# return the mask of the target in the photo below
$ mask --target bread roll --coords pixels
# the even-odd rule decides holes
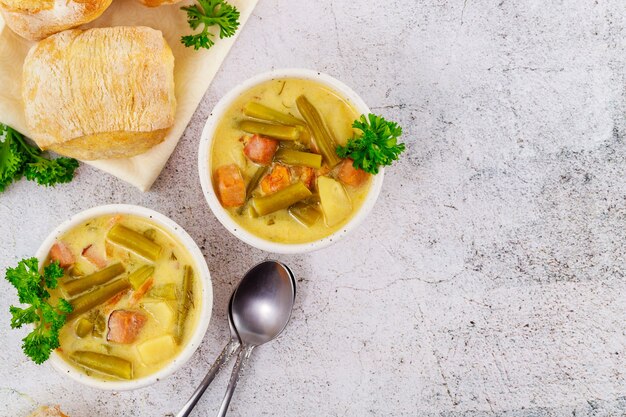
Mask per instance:
[[[137,0],[146,6],[151,7],[157,7],[163,5],[168,5],[175,4],[181,1],[182,0]]]
[[[0,0],[0,10],[7,25],[20,36],[30,40],[40,40],[52,34],[95,20],[110,6],[112,0]]]
[[[26,117],[31,137],[43,149],[50,149],[60,154],[86,160],[130,157],[144,152],[162,141],[174,121],[176,103],[174,89],[174,56],[160,31],[145,27],[115,27],[65,31],[43,40],[30,50],[24,62],[22,91]]]
[[[41,406],[27,417],[68,417],[67,415],[62,413],[59,406]]]

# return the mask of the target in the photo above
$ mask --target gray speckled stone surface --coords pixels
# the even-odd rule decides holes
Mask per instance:
[[[413,416],[417,415],[606,416],[626,415],[626,92],[626,4],[623,0],[517,1],[436,1],[392,0],[380,5],[370,1],[290,1],[262,0],[214,82],[152,192],[145,193],[83,165],[74,183],[46,191],[24,180],[0,196],[0,269],[32,254],[51,229],[77,211],[105,203],[134,203],[159,210],[181,224],[200,243],[213,275],[215,298],[212,323],[202,346],[187,366],[171,377],[145,390],[118,393],[100,392],[63,379],[47,366],[38,367],[24,359],[18,343],[24,332],[10,331],[7,309],[15,294],[4,281],[0,282],[0,394],[0,416],[20,416],[37,403],[60,403],[73,416],[164,416],[176,413],[227,340],[228,328],[224,314],[228,295],[246,268],[269,255],[248,247],[226,232],[208,210],[197,179],[196,150],[203,123],[216,101],[239,81],[271,68],[301,66],[322,70],[353,86],[374,110],[400,122],[406,129],[407,155],[388,172],[380,199],[366,225],[333,247],[307,256],[278,256],[292,266],[301,280],[296,310],[287,332],[276,342],[258,349],[232,403],[231,416]],[[215,415],[228,377],[223,373],[205,395],[195,415]]]

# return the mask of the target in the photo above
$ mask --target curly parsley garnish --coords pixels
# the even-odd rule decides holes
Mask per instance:
[[[71,181],[78,166],[78,161],[72,158],[61,157],[54,159],[49,159],[43,156],[40,149],[29,144],[22,134],[8,126],[0,124],[0,192],[4,191],[8,185],[24,176],[29,180],[34,181],[41,185],[50,186],[60,183],[66,183]]]
[[[238,28],[240,13],[237,8],[222,0],[198,0],[198,4],[180,8],[187,13],[187,20],[191,28],[195,30],[202,24],[204,26],[201,32],[193,35],[186,35],[181,38],[181,42],[187,47],[193,46],[195,50],[202,48],[210,49],[214,44],[213,35],[209,30],[210,26],[218,25],[220,29],[219,37],[221,39],[233,36]]]
[[[338,146],[336,150],[337,155],[342,158],[350,158],[354,161],[353,166],[372,174],[377,174],[380,166],[387,166],[392,164],[392,162],[398,159],[400,154],[405,151],[405,144],[398,143],[398,139],[402,134],[402,129],[397,123],[385,120],[383,117],[372,114],[367,116],[363,115],[359,119],[354,122],[352,127],[362,131],[362,135],[357,138],[353,138],[349,140],[346,146]]]
[[[39,273],[38,262],[37,258],[29,258],[19,262],[17,267],[7,269],[6,278],[17,290],[19,302],[31,306],[23,308],[12,306],[10,308],[12,328],[20,328],[25,324],[34,324],[34,330],[24,338],[22,347],[25,354],[38,364],[45,362],[49,357],[52,350],[59,347],[59,332],[66,320],[66,315],[72,311],[72,305],[67,301],[61,298],[55,307],[48,302],[50,295],[46,288],[55,289],[58,284],[58,279],[62,277],[64,272],[57,262],[52,263],[44,268],[43,276]]]

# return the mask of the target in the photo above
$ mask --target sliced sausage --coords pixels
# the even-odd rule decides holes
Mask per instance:
[[[266,194],[270,194],[280,190],[290,185],[291,183],[291,176],[288,168],[282,165],[278,164],[272,169],[272,171],[263,178],[260,183],[262,191]]]
[[[262,165],[270,165],[276,152],[279,144],[279,141],[258,135],[255,135],[248,139],[247,143],[244,148],[244,154],[253,162]]]
[[[243,205],[245,201],[246,193],[245,184],[239,168],[234,164],[223,166],[218,168],[215,173],[215,177],[217,188],[217,193],[221,202],[224,207],[237,207]]]
[[[361,185],[368,179],[369,175],[368,173],[361,169],[358,169],[353,166],[353,159],[345,159],[341,164],[338,171],[337,178],[343,183],[347,185],[357,187]]]
[[[116,310],[109,314],[107,340],[118,343],[126,344],[133,343],[136,339],[139,333],[147,321],[147,317],[143,314],[137,311],[121,310]]]
[[[58,261],[60,266],[64,268],[68,267],[74,264],[75,260],[74,256],[68,246],[64,242],[58,241],[52,247],[50,251],[50,257],[52,261]]]

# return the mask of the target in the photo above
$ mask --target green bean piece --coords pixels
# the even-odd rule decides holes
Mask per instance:
[[[304,201],[304,203],[311,205],[315,205],[320,203],[321,201],[319,194],[318,192],[314,193],[309,198]]]
[[[125,359],[116,356],[88,351],[75,351],[69,355],[70,359],[82,366],[109,376],[116,377],[123,379],[132,379],[133,373],[132,363]]]
[[[103,269],[87,276],[69,281],[62,284],[63,288],[68,295],[72,297],[95,287],[106,283],[123,273],[125,269],[121,263],[117,263]]]
[[[140,267],[131,273],[128,278],[129,281],[134,290],[136,290],[149,278],[153,275],[155,268],[149,265],[145,265]]]
[[[180,345],[183,339],[186,321],[189,310],[193,303],[193,269],[190,265],[185,265],[182,285],[178,300],[177,319],[174,337],[177,344]]]
[[[153,287],[148,293],[149,297],[158,298],[170,300],[176,300],[176,285],[172,283],[169,284],[161,285],[162,286]]]
[[[300,113],[307,123],[318,147],[324,159],[331,168],[337,165],[341,160],[336,153],[336,142],[318,110],[315,108],[305,96],[301,96],[296,99],[296,104]]]
[[[308,151],[311,147],[311,141],[312,143],[311,133],[308,127],[304,126],[301,129],[300,138],[299,136],[298,143]]]
[[[248,183],[246,189],[246,199],[249,199],[251,197],[252,193],[256,188],[258,185],[260,181],[265,175],[269,169],[269,167],[267,166],[261,166],[255,173],[251,179]]]
[[[109,231],[107,237],[110,241],[138,254],[139,255],[153,262],[158,258],[162,250],[161,246],[155,243],[143,235],[120,224],[115,224]]]
[[[267,166],[260,166],[257,170],[246,186],[246,195],[245,199],[244,204],[237,209],[237,212],[240,216],[244,211],[245,207],[252,196],[252,192],[256,189],[260,181],[265,175],[270,168]]]
[[[68,268],[69,275],[73,278],[83,277],[85,274],[84,272],[78,263],[75,263],[75,264]]]
[[[317,221],[321,218],[322,214],[317,206],[300,202],[290,207],[288,211],[291,216],[304,226],[309,227],[313,226]]]
[[[266,136],[281,140],[287,140],[294,141],[299,139],[301,131],[297,126],[289,126],[279,125],[247,120],[245,120],[240,122],[239,127],[243,130],[250,133],[263,135]]]
[[[97,311],[97,313],[93,327],[92,331],[92,335],[98,337],[104,337],[107,325],[104,315],[99,311]]]
[[[143,232],[143,236],[144,236],[150,240],[153,241],[157,238],[156,237],[157,233],[155,229],[151,228]]]
[[[280,149],[290,149],[292,150],[308,152],[311,149],[302,142],[302,135],[301,138],[297,141],[281,141],[279,148]],[[303,132],[305,131],[304,129]]]
[[[73,311],[69,314],[68,319],[70,320],[91,309],[103,303],[122,291],[129,289],[131,286],[127,278],[121,278],[77,297],[69,301],[73,308]]]
[[[288,149],[280,149],[275,153],[274,159],[280,162],[282,162],[288,165],[303,166],[309,167],[317,169],[321,168],[322,162],[322,156],[318,154],[306,152],[301,152],[296,150]]]
[[[259,216],[255,209],[250,205],[248,205],[245,211],[246,216],[249,218],[258,218]]]
[[[257,102],[248,102],[243,109],[243,113],[247,116],[284,125],[305,125],[304,121],[289,114],[283,113],[271,108]]]
[[[311,191],[300,181],[289,186],[272,194],[261,197],[256,197],[251,199],[251,205],[259,216],[263,216],[288,207],[312,195]]]
[[[85,318],[81,318],[77,323],[75,331],[77,336],[81,338],[83,338],[89,334],[93,332],[94,325],[92,322]]]

